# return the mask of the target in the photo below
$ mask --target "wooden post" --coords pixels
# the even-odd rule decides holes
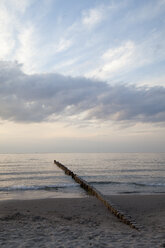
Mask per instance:
[[[131,220],[131,218],[125,215],[118,210],[116,208],[112,203],[101,194],[96,188],[92,186],[86,181],[74,173],[65,166],[59,162],[55,160],[54,159],[54,164],[55,164],[60,168],[63,170],[64,170],[65,174],[69,175],[70,176],[85,190],[90,194],[94,196],[104,204],[108,210],[118,218],[124,223],[130,226],[130,227],[139,231],[139,229],[136,224],[135,221]]]

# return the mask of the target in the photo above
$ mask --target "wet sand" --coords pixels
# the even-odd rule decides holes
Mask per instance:
[[[60,247],[72,248],[85,247],[96,247],[100,248],[111,247],[136,247],[154,247],[165,247],[165,194],[159,195],[125,195],[109,196],[110,201],[119,207],[123,212],[132,216],[136,221],[142,227],[140,231],[135,230],[124,224],[107,210],[104,205],[92,196],[84,198],[69,198],[62,199],[58,198],[50,199],[24,200],[16,200],[0,201],[0,247],[4,247],[8,248],[13,247],[19,248],[34,247]]]

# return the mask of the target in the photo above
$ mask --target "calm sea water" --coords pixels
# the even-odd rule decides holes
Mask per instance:
[[[71,177],[68,176],[53,163],[54,159],[59,161],[90,183],[104,194],[110,195],[113,194],[150,194],[165,193],[165,153],[113,153],[79,153],[56,153],[54,154],[0,154],[0,199],[20,199],[56,197],[80,197],[87,196],[87,193],[76,184]]]

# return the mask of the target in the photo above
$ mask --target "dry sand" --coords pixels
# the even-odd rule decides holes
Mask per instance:
[[[110,200],[119,206],[123,210],[134,218],[138,224],[143,226],[140,232],[137,231],[122,223],[105,208],[98,200],[91,196],[86,198],[62,199],[20,200],[0,201],[0,248],[4,247],[8,248],[12,247],[16,248],[23,247],[37,248],[42,247],[64,247],[68,248],[91,247],[97,247],[101,248],[112,247],[118,248],[139,247],[153,248],[160,247],[165,247],[165,198],[163,194],[159,195],[127,195],[109,196]]]

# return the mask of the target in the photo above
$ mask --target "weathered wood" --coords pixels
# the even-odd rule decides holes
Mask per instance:
[[[74,173],[65,166],[59,162],[55,160],[54,159],[54,164],[55,164],[60,168],[63,170],[64,170],[65,174],[69,175],[70,176],[85,190],[90,194],[94,196],[104,204],[107,209],[124,223],[128,225],[132,228],[138,230],[140,230],[139,229],[136,224],[135,221],[131,220],[131,218],[129,219],[122,213],[111,203],[110,202],[106,197],[102,195],[103,194],[96,189],[96,188],[91,185],[86,181]]]

